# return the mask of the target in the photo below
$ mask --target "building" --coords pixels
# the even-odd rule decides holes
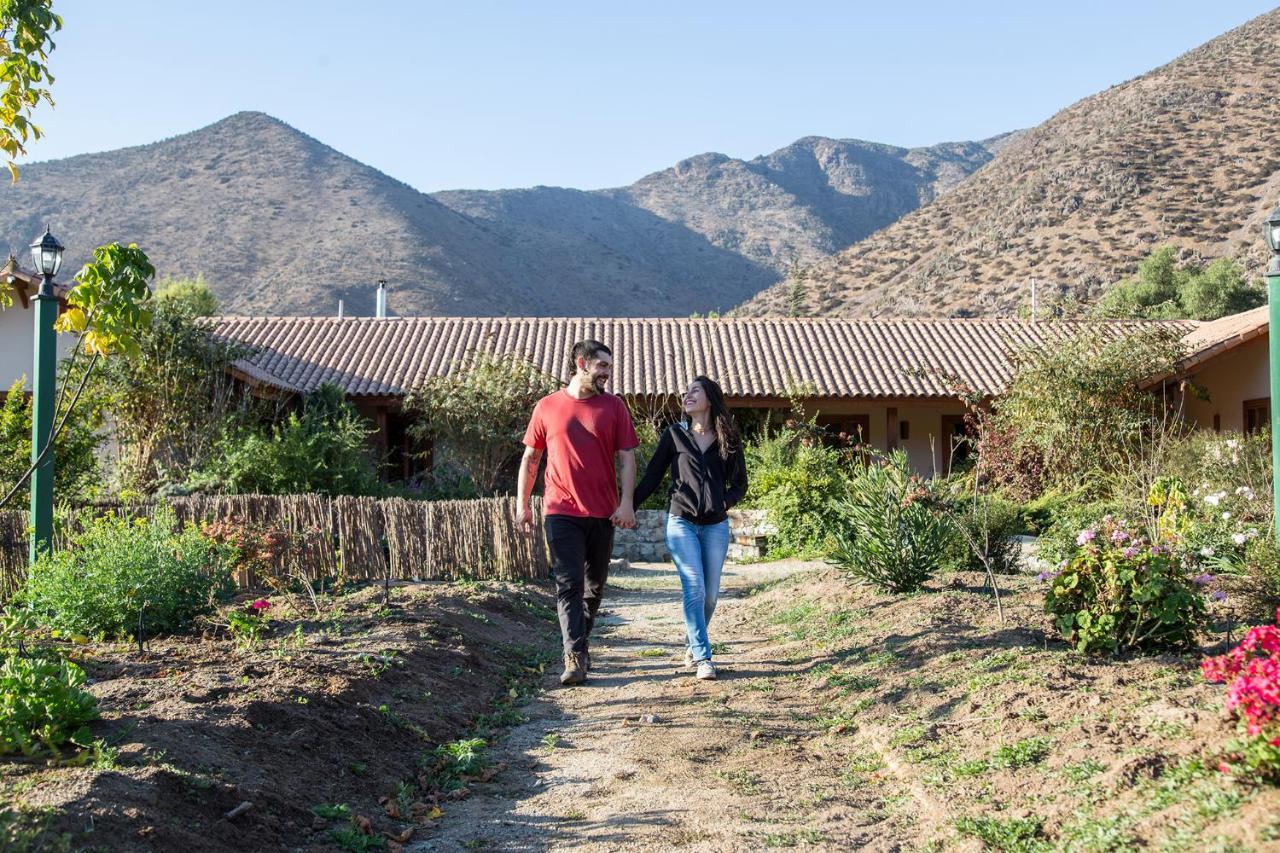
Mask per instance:
[[[267,396],[303,395],[326,381],[341,386],[358,409],[376,425],[378,446],[398,465],[409,465],[408,417],[400,409],[408,390],[429,377],[447,375],[468,353],[519,354],[549,374],[566,380],[571,370],[569,352],[575,340],[594,337],[614,348],[615,368],[611,390],[627,399],[633,410],[649,411],[675,400],[694,376],[704,372],[720,381],[733,408],[787,410],[795,392],[831,431],[860,435],[878,449],[904,448],[917,471],[927,474],[948,470],[953,435],[962,434],[966,395],[989,398],[1001,392],[1013,375],[1015,352],[1078,333],[1083,323],[1063,321],[1033,323],[1015,319],[942,319],[906,320],[814,318],[387,318],[223,317],[212,320],[213,334],[254,348],[256,354],[236,362],[233,372],[257,394]],[[1268,402],[1265,308],[1206,323],[1187,321],[1162,323],[1182,334],[1190,352],[1178,376],[1157,378],[1186,392],[1186,413],[1200,426],[1228,431],[1255,428]],[[1105,322],[1098,326],[1116,337],[1152,322]]]
[[[34,355],[34,323],[32,307],[34,297],[42,281],[36,274],[20,268],[12,254],[5,265],[0,268],[0,288],[6,291],[12,303],[9,308],[0,310],[0,399],[18,379],[25,379],[29,389]],[[69,335],[58,335],[58,359],[70,354],[76,338]],[[67,291],[64,285],[54,285],[60,297]]]

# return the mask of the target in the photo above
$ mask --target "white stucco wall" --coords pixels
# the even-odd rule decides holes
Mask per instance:
[[[18,378],[26,376],[29,389],[34,355],[34,313],[31,309],[23,308],[21,302],[17,301],[8,308],[0,311],[0,393],[6,391]],[[71,335],[58,335],[58,358],[62,358],[68,354],[75,341]]]

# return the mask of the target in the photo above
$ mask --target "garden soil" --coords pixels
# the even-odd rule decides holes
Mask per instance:
[[[1274,789],[1246,785],[1217,773],[1215,753],[1233,732],[1222,710],[1223,689],[1198,677],[1200,652],[1104,662],[1077,657],[1054,639],[1042,613],[1043,587],[1029,575],[1001,577],[1003,622],[982,575],[947,575],[914,596],[877,595],[825,567],[794,562],[729,566],[712,633],[722,677],[701,683],[679,667],[684,643],[677,581],[669,566],[641,564],[613,575],[592,648],[594,671],[585,687],[559,688],[555,629],[548,590],[538,585],[427,585],[395,589],[396,606],[383,611],[373,589],[343,598],[327,619],[304,622],[302,641],[240,653],[224,638],[158,643],[142,655],[115,648],[87,661],[106,714],[94,733],[115,740],[121,751],[112,768],[5,766],[5,797],[33,820],[48,807],[43,839],[65,832],[74,847],[141,850],[303,849],[506,850],[751,850],[780,847],[832,850],[1277,849],[1280,798]],[[478,730],[488,739],[487,764],[451,795],[431,789],[419,762],[425,750]],[[350,816],[319,817],[313,806],[345,804]],[[1226,638],[1210,635],[1205,652]]]

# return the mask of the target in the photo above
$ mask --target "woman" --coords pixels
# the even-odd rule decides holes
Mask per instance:
[[[672,481],[665,538],[679,575],[683,591],[683,607],[688,637],[687,668],[695,668],[698,680],[717,678],[707,628],[717,603],[721,574],[730,539],[727,511],[744,497],[748,485],[741,439],[718,384],[704,375],[691,381],[682,401],[686,418],[665,430],[633,496],[636,508],[656,490],[669,469]]]

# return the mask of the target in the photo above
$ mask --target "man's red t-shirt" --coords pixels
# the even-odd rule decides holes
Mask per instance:
[[[562,389],[541,399],[535,407],[522,443],[533,448],[546,450],[547,463],[544,494],[544,514],[602,518],[609,518],[619,505],[614,460],[616,451],[634,449],[639,444],[627,407],[620,397],[605,393],[578,400]]]

